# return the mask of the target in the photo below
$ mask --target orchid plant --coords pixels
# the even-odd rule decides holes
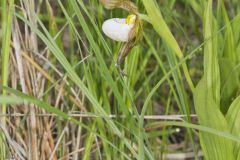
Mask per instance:
[[[128,0],[100,0],[104,6],[108,9],[121,8],[126,10],[130,13],[128,17],[126,18],[115,18],[106,20],[103,24],[102,27],[104,34],[113,40],[120,42],[123,42],[124,44],[120,50],[116,65],[122,75],[127,75],[121,70],[121,65],[124,61],[124,60],[130,52],[133,47],[142,39],[143,27],[143,23],[141,19],[138,15],[138,10],[135,4],[132,2]]]

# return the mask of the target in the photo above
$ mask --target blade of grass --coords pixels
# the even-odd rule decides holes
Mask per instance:
[[[120,96],[120,92],[119,92],[116,84],[111,76],[111,75],[105,63],[101,53],[100,54],[100,49],[99,47],[93,38],[92,33],[89,28],[82,15],[79,8],[77,6],[79,5],[75,2],[73,2],[69,4],[74,7],[73,11],[75,11],[79,21],[82,26],[85,33],[90,43],[97,58],[97,61],[99,61],[99,65],[95,65],[96,69],[101,73],[103,72],[103,74],[106,80],[102,80],[104,81],[102,86],[107,85],[111,86],[111,88],[117,99],[120,106],[125,106],[122,96]],[[92,76],[95,74],[89,73],[89,70],[86,70],[86,66],[85,63],[83,67],[84,69],[85,77],[86,77],[89,90],[92,94],[96,96],[98,93],[94,92],[99,89],[97,87],[93,81],[97,79]],[[77,35],[78,35],[77,29],[75,27],[73,21],[68,14],[65,9],[61,2],[62,1],[58,1],[68,21],[71,26],[75,30]],[[104,148],[107,154],[107,159],[111,158],[109,157],[110,153],[108,147],[103,143]],[[118,109],[122,110],[123,113],[128,114],[128,111],[124,108],[126,107],[121,107]],[[104,123],[99,121],[98,122],[99,128],[102,128]],[[104,132],[106,132],[102,129],[100,129],[100,133],[105,137]],[[105,105],[104,108],[108,113],[110,109],[106,109]],[[77,36],[81,39],[81,35]],[[97,77],[100,75],[96,75]],[[94,22],[93,25],[95,26]],[[89,18],[91,18],[90,15]]]
[[[15,96],[13,96],[2,95],[1,94],[0,99],[1,104],[5,105],[4,104],[6,105],[7,104],[19,104],[24,103],[24,100]]]
[[[27,102],[32,103],[45,110],[51,113],[57,114],[60,117],[66,120],[68,120],[75,124],[83,126],[86,129],[91,132],[95,132],[93,133],[97,136],[100,136],[89,127],[88,126],[65,113],[54,107],[44,102],[39,100],[36,98],[25,94],[21,92],[11,88],[7,87],[0,86],[0,88],[2,88],[8,92],[14,94],[19,100],[19,104]],[[236,142],[240,142],[240,136],[233,135],[228,132],[226,132],[212,128],[210,128],[206,126],[193,124],[185,122],[173,121],[161,121],[156,123],[167,126],[178,126],[190,128],[198,130],[204,132],[219,136]],[[5,102],[0,101],[0,104],[8,103],[12,103],[13,101],[12,96],[9,96]],[[0,95],[0,98],[6,98],[6,96],[4,96]],[[115,147],[112,143],[108,141],[114,148]],[[20,101],[21,98],[24,102]],[[129,160],[129,158],[126,154],[122,153],[128,157]],[[108,140],[104,139],[105,140],[107,141]],[[115,148],[115,149],[119,150],[116,148]]]
[[[228,132],[224,131],[221,129],[217,129],[208,127],[203,125],[199,125],[186,122],[169,121],[160,121],[162,122],[157,122],[158,124],[168,126],[176,126],[189,128],[199,130],[201,132],[203,132],[213,136],[218,136],[220,138],[225,139],[231,142],[240,142],[240,136],[233,135]],[[212,154],[214,154],[217,152],[213,151]],[[233,157],[231,156],[226,159],[229,159]],[[212,148],[213,150],[216,148]]]
[[[89,134],[85,143],[85,149],[84,153],[83,160],[89,160],[91,156],[91,150],[92,144],[94,140],[95,135],[94,137],[94,132],[90,132],[90,134]],[[95,121],[92,126],[91,129],[96,132],[95,129],[96,131],[96,121]]]
[[[107,143],[122,154],[125,158],[130,159],[128,155],[127,155],[116,147],[115,145],[97,133],[88,126],[82,122],[70,116],[66,113],[60,110],[56,107],[54,107],[45,102],[41,101],[37,98],[30,96],[19,91],[11,88],[2,86],[0,84],[0,88],[3,89],[9,93],[11,93],[15,95],[18,99],[22,99],[24,102],[32,103],[41,108],[42,109],[46,110],[48,112],[53,113],[57,115],[61,118],[70,122],[81,126],[87,130],[88,131],[93,133]],[[0,104],[9,103],[10,103],[14,100],[9,97],[3,101],[5,102],[0,101]],[[18,102],[21,102],[20,104],[23,102],[20,101]],[[3,97],[6,98],[6,96]],[[104,120],[106,118],[105,116]],[[8,100],[10,101],[7,101]]]
[[[162,16],[162,15],[159,8],[158,9],[157,4],[155,0],[143,0],[143,3],[147,12],[152,25],[156,31],[163,39],[175,53],[179,58],[180,60],[183,58],[183,54],[177,42],[171,32]],[[183,63],[182,65],[185,76],[189,86],[192,91],[194,90],[194,86],[193,84],[190,76],[188,70],[186,63]]]
[[[97,100],[92,94],[75,72],[70,64],[67,60],[66,58],[53,39],[50,35],[47,30],[39,19],[37,18],[40,25],[44,31],[47,36],[44,35],[36,26],[32,24],[27,20],[23,17],[21,15],[17,14],[17,17],[27,24],[38,36],[39,38],[43,40],[43,42],[47,45],[49,49],[54,55],[62,65],[68,73],[70,78],[81,90],[86,96],[93,105],[91,106],[95,107],[96,111],[100,114],[104,116],[107,116],[106,112],[103,110],[101,106]],[[105,119],[107,123],[111,128],[115,134],[122,138],[124,142],[127,147],[131,152],[135,157],[136,155],[136,153],[129,142],[127,140],[121,133],[114,123],[111,121],[113,120]]]
[[[178,44],[167,25],[163,18],[159,8],[157,6],[156,2],[153,0],[143,0],[143,3],[147,12],[152,25],[153,25],[153,27],[156,31],[161,37],[164,41],[175,53],[180,59],[180,60],[183,59],[183,54]],[[144,154],[142,144],[143,146],[143,139],[141,128],[143,125],[143,117],[145,113],[144,109],[143,111],[142,109],[141,116],[139,123],[139,136],[141,137],[139,143],[140,148],[139,155],[138,159],[144,159]],[[194,90],[194,86],[190,77],[185,61],[184,60],[183,67],[183,71],[184,73],[189,86],[192,91]],[[181,96],[183,92],[182,91],[183,88],[181,87],[181,89],[178,88],[179,94],[182,98],[181,99],[182,104],[184,104],[183,106],[187,108],[181,108],[184,109],[185,111],[189,110],[189,107],[186,107],[189,105],[186,105],[186,96]],[[175,80],[177,80],[179,76],[180,75],[178,75],[174,74]],[[181,86],[183,86],[178,83],[177,86]],[[145,103],[143,108],[145,109]],[[173,54],[174,56],[171,57],[175,57],[175,55]],[[189,111],[188,112],[185,113],[189,113]],[[170,54],[172,53],[171,51]],[[171,59],[170,62],[172,61]],[[178,73],[179,74],[179,70]]]
[[[2,21],[1,19],[2,25],[2,34],[3,32],[1,53],[2,59],[2,84],[7,86],[8,84],[9,64],[10,45],[11,37],[12,20],[14,8],[14,0],[4,1],[1,1],[2,11]],[[1,147],[0,154],[0,158],[2,159],[6,159],[7,150],[6,148],[4,135],[2,131],[0,131],[0,149]],[[5,114],[6,114],[7,108],[7,107],[4,103],[0,108],[0,113]],[[5,125],[6,121],[5,117],[1,117],[3,118],[0,118],[0,121],[2,125]],[[3,95],[7,95],[5,91],[2,91]]]

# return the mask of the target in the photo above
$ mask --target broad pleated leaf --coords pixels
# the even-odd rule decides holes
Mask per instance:
[[[226,116],[227,121],[230,126],[230,130],[233,135],[240,136],[240,96],[234,100],[229,109]],[[240,144],[238,142],[234,142],[234,155],[236,160],[240,160]]]
[[[194,101],[196,112],[198,116],[199,122],[201,125],[205,126],[226,132],[229,132],[228,124],[227,123],[219,108],[214,100],[212,93],[207,87],[206,82],[206,78],[203,78],[198,85],[194,93]],[[211,134],[204,132],[200,132],[200,140],[202,149],[206,158],[206,159],[213,160],[234,160],[233,155],[233,145],[232,147],[233,142],[227,139]]]

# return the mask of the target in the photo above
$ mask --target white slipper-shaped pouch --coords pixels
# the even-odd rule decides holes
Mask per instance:
[[[102,26],[102,29],[105,35],[112,39],[116,41],[123,42],[128,42],[129,40],[129,35],[134,26],[135,21],[136,17],[135,15],[130,15],[126,18],[117,18],[109,19],[104,22]]]

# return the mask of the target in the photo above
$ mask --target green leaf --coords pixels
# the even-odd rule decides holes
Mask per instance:
[[[229,132],[229,128],[224,116],[221,112],[214,99],[211,91],[207,86],[206,79],[204,76],[203,78],[199,83],[196,88],[194,92],[194,101],[196,112],[198,116],[199,122],[201,125],[226,132]],[[233,148],[232,141],[228,140],[229,139],[224,138],[204,132],[200,132],[200,138],[201,146],[205,155],[206,159],[213,160],[234,160],[233,155]]]
[[[217,25],[212,12],[212,0],[209,0],[205,6],[204,21],[203,26],[204,24],[204,38],[206,42],[204,46],[204,75],[202,79],[197,86],[194,92],[194,100],[195,108],[198,118],[200,124],[208,127],[226,132],[230,132],[228,125],[225,118],[220,110],[220,75],[218,61],[218,51],[217,47],[218,43],[217,38],[219,36],[213,36],[217,29]],[[200,132],[200,140],[202,149],[206,158],[206,159],[221,160],[234,160],[233,153],[233,144],[230,140],[214,135],[204,132]]]
[[[25,102],[24,99],[18,98],[20,97],[13,96],[9,96],[1,95],[0,98],[0,104],[5,104],[3,105],[10,104],[21,104]]]
[[[234,100],[229,109],[226,116],[227,121],[230,126],[230,130],[233,135],[240,136],[240,124],[239,126],[240,122],[240,96]],[[234,155],[236,160],[240,160],[240,143],[238,142],[234,142],[234,148],[233,146],[234,150],[233,148]]]
[[[208,91],[212,92],[212,95],[216,104],[220,107],[220,77],[218,61],[217,42],[217,36],[212,37],[217,29],[215,22],[214,24],[214,19],[212,11],[212,0],[209,0],[206,6],[204,16],[204,21],[203,25],[204,29],[204,39],[206,42],[204,46],[204,73],[206,80],[207,86],[210,90]]]
[[[219,61],[219,62],[221,74],[221,111],[225,114],[227,111],[229,107],[232,102],[232,99],[237,96],[236,95],[240,85],[239,80],[239,67],[234,67],[234,66],[233,62],[226,58],[224,58]]]
[[[148,14],[149,18],[150,21],[156,31],[167,44],[174,52],[178,57],[179,59],[183,59],[183,54],[176,40],[170,30],[162,15],[160,10],[155,0],[143,0],[143,3]],[[189,85],[192,91],[194,90],[194,86],[190,77],[186,63],[184,62],[182,65],[184,74]]]
[[[93,132],[90,132],[87,139],[85,143],[85,149],[84,153],[83,160],[89,160],[91,156],[91,151],[92,145],[94,141],[94,139],[95,137]],[[94,122],[91,128],[91,129],[95,131],[96,129],[96,122]]]

